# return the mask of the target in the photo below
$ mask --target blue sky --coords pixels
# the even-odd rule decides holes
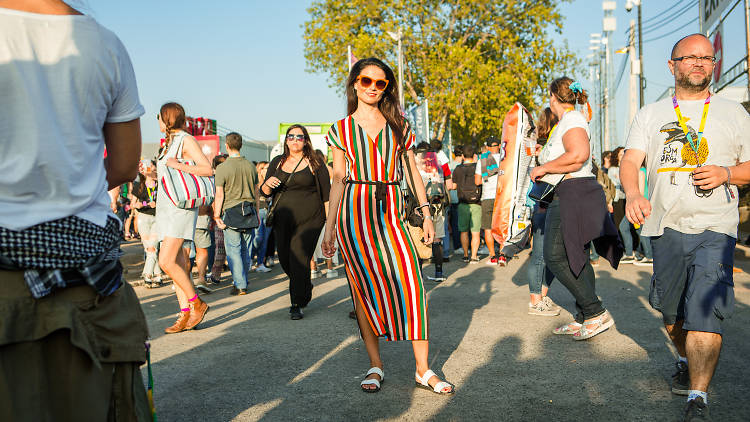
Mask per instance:
[[[175,100],[184,105],[190,115],[216,118],[219,124],[259,140],[276,140],[279,122],[311,122],[333,121],[345,114],[344,100],[328,83],[325,75],[306,72],[301,24],[308,19],[307,8],[311,2],[307,0],[262,1],[258,0],[224,0],[209,2],[186,0],[97,2],[80,0],[76,4],[118,35],[129,50],[136,72],[141,100],[147,111],[142,121],[144,142],[157,142],[160,136],[155,116],[161,103]],[[676,20],[659,25],[643,36],[645,40],[674,31],[672,35],[644,45],[644,72],[648,80],[646,102],[654,101],[673,81],[665,63],[672,45],[680,37],[698,31],[696,6]],[[601,0],[576,0],[562,5],[565,27],[562,36],[555,35],[558,42],[565,42],[584,59],[588,53],[590,32],[601,32]],[[733,64],[744,56],[743,16],[739,7],[725,24],[725,60]],[[625,46],[629,19],[636,18],[635,13],[626,13],[624,0],[619,0],[615,14],[618,27],[614,37],[615,47]],[[628,106],[627,101],[628,82],[626,74],[618,92],[617,105],[619,143],[624,142]],[[643,0],[643,19],[648,19],[674,4],[678,0]],[[615,60],[616,73],[623,55]],[[680,8],[695,1],[682,0]],[[590,81],[582,80],[583,87],[590,88]],[[345,57],[345,45],[340,56]]]

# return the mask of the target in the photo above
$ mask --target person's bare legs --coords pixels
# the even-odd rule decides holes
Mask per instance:
[[[429,368],[428,360],[429,346],[429,340],[414,340],[412,343],[416,364],[416,372],[422,377]],[[430,386],[433,387],[441,381],[437,376],[432,376],[427,381]],[[446,392],[451,392],[451,387],[446,387],[441,391]]]
[[[188,272],[189,265],[189,258],[186,262],[184,247],[182,249],[183,239],[165,237],[162,242],[159,254],[159,264],[163,271],[167,273],[175,285],[175,289],[181,309],[189,308],[188,299],[194,297],[196,293]]]
[[[722,344],[722,336],[716,333],[696,331],[688,331],[685,342],[687,354],[689,375],[690,375],[690,389],[707,392],[711,380],[714,374],[718,361]]]
[[[132,209],[125,220],[123,225],[126,238],[130,238],[132,237],[131,224],[132,226],[133,214]]]
[[[485,229],[484,232],[484,236],[485,244],[486,244],[489,251],[490,257],[496,257],[494,245],[494,237],[493,239],[492,233],[490,229]]]
[[[666,324],[664,325],[668,335],[676,349],[680,357],[687,357],[686,347],[686,343],[687,331],[683,330],[682,327],[684,320],[678,320],[675,324],[671,325]]]
[[[363,340],[365,344],[370,363],[370,367],[377,367],[383,370],[383,365],[379,351],[379,339],[373,331],[368,321],[364,310],[355,298],[355,309],[357,320]],[[371,374],[365,378],[368,379],[375,379],[382,381],[378,374]],[[361,387],[365,389],[375,389],[376,387],[371,384],[366,384]]]
[[[460,239],[463,251],[463,256],[468,258],[469,254],[470,243],[469,238],[469,232],[461,232],[460,235]]]
[[[208,249],[200,248],[196,248],[195,264],[197,268],[197,279],[198,283],[202,284],[206,284],[206,278],[208,259]]]
[[[480,234],[479,232],[472,232],[471,235],[471,259],[478,259],[478,250],[480,246],[481,241]]]

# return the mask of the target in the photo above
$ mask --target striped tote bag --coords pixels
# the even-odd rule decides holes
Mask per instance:
[[[165,166],[166,170],[161,178],[161,192],[165,194],[176,207],[184,209],[189,209],[205,205],[209,205],[213,202],[215,195],[214,176],[198,176],[190,173]],[[184,138],[184,134],[182,134],[176,156],[181,158]],[[178,159],[178,162],[190,165],[196,165],[192,160]]]
[[[171,201],[176,207],[184,209],[189,209],[205,205],[209,205],[213,202],[215,194],[214,176],[199,176],[169,167],[166,167],[165,175],[161,179],[162,187],[162,191]],[[194,165],[193,161],[183,160],[179,160],[179,162]]]

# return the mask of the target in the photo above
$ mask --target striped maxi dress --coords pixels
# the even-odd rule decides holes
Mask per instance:
[[[383,207],[379,207],[375,195],[376,185],[346,183],[337,215],[337,237],[344,260],[352,298],[361,305],[374,332],[387,340],[424,340],[428,339],[427,318],[427,303],[417,254],[407,230],[405,220],[404,202],[398,185],[386,185],[387,199]],[[349,116],[332,125],[326,137],[329,146],[343,150],[347,161],[347,176],[350,181],[399,182],[399,156],[400,148],[387,124],[373,140],[356,122],[353,117]],[[414,147],[415,135],[409,130],[405,137],[405,146],[407,150]]]

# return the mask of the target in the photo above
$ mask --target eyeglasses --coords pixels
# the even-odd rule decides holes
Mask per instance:
[[[706,64],[704,63],[715,64],[716,62],[716,57],[712,56],[706,56],[700,57],[691,55],[689,56],[684,56],[673,58],[672,57],[672,61],[680,61],[687,65]]]
[[[384,91],[387,87],[389,82],[387,79],[373,79],[369,77],[360,75],[356,79],[360,84],[365,89],[370,87],[375,82],[375,88],[380,91]]]
[[[302,142],[304,142],[305,138],[304,135],[300,134],[287,134],[286,136],[286,140],[290,141],[294,140]]]

